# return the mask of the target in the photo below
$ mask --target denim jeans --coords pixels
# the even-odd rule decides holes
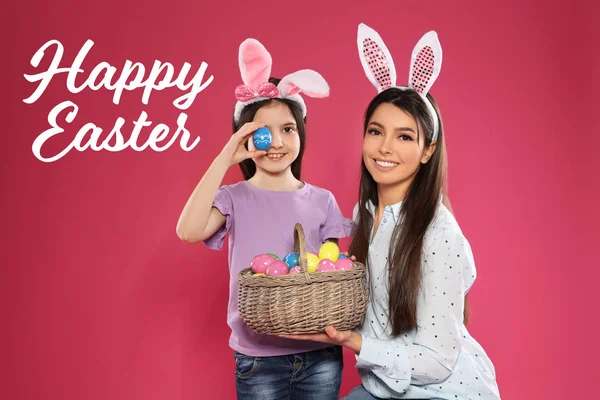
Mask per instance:
[[[236,364],[236,387],[238,400],[338,400],[341,382],[343,365],[343,357],[342,348],[337,345],[321,350],[284,356],[264,357],[253,357],[234,352]]]

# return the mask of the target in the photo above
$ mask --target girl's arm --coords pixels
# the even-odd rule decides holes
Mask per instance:
[[[230,165],[227,159],[220,154],[213,162],[193,191],[181,213],[177,225],[176,232],[180,239],[189,243],[194,243],[202,241],[214,234],[225,222],[225,217],[217,209],[212,207],[213,202],[217,191]]]
[[[252,122],[244,125],[233,135],[220,154],[214,160],[192,193],[183,209],[178,221],[176,231],[179,238],[188,243],[196,243],[204,240],[214,234],[225,222],[226,218],[217,209],[212,207],[216,194],[229,167],[246,159],[264,155],[266,151],[248,151],[244,146],[247,137],[265,124],[257,122]]]

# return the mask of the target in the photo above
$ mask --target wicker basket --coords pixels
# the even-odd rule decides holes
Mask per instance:
[[[368,292],[365,266],[361,263],[355,262],[352,270],[308,273],[304,232],[301,224],[296,224],[294,230],[294,251],[299,254],[299,264],[302,272],[290,275],[270,276],[253,276],[250,268],[242,270],[239,275],[238,307],[241,319],[257,333],[274,335],[279,334],[305,334],[323,332],[326,326],[332,326],[339,330],[348,330],[356,328],[363,322],[368,300]]]

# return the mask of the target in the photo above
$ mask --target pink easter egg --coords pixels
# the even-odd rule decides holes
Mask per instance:
[[[261,254],[256,256],[252,259],[250,264],[251,270],[255,273],[266,273],[266,272],[270,265],[276,261],[273,257],[267,254]]]
[[[321,272],[334,271],[335,269],[335,263],[329,259],[325,258],[327,259],[322,259],[317,266],[317,272]]]
[[[268,268],[266,274],[269,276],[276,276],[281,275],[288,274],[288,268],[287,264],[282,261],[274,261]]]
[[[350,259],[346,258],[340,258],[335,264],[335,269],[338,270],[349,270],[353,269],[354,265],[352,261]]]
[[[296,266],[294,267],[289,270],[289,274],[293,274],[302,272],[300,266]]]

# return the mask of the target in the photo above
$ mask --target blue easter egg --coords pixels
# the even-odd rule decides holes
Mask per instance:
[[[339,258],[339,259],[346,258],[347,258],[345,255],[340,253]]]
[[[253,143],[257,150],[267,150],[271,146],[272,140],[271,133],[267,127],[262,127],[258,129],[253,133]]]
[[[283,262],[287,264],[289,269],[291,269],[299,265],[299,254],[295,253],[290,253],[284,257]]]

